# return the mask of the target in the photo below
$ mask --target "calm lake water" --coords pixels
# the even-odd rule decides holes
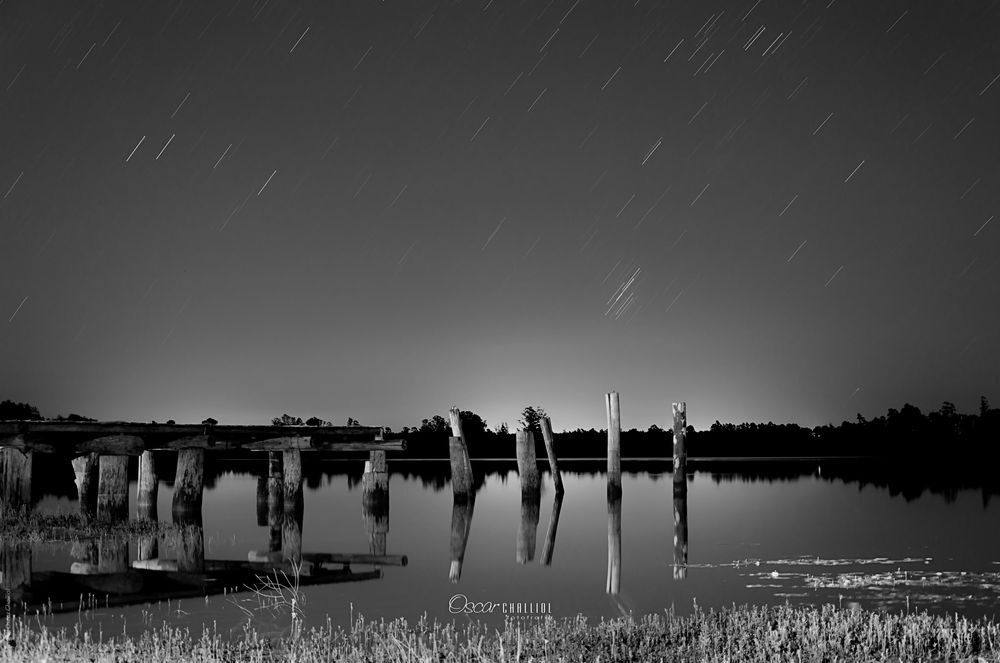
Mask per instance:
[[[631,473],[626,463],[620,505],[608,502],[605,475],[573,461],[560,462],[566,490],[557,514],[551,475],[543,472],[540,504],[523,504],[515,462],[483,464],[485,479],[471,509],[454,506],[446,461],[390,462],[389,508],[377,518],[363,508],[360,478],[364,461],[324,461],[305,487],[300,532],[303,553],[382,553],[379,531],[384,535],[384,554],[406,556],[407,565],[381,565],[381,578],[303,587],[307,624],[346,624],[359,613],[370,619],[454,619],[452,610],[473,603],[522,604],[522,610],[551,610],[551,615],[603,617],[664,611],[690,612],[694,603],[709,609],[744,603],[830,603],[892,610],[960,611],[971,616],[993,615],[1000,600],[1000,505],[981,489],[959,489],[944,495],[923,491],[919,496],[824,476],[824,462],[797,463],[795,471],[750,468],[745,472],[718,474],[708,464],[688,476],[686,506],[675,499],[669,465]],[[281,536],[257,518],[257,481],[248,464],[234,462],[206,487],[202,512],[204,559],[246,561],[252,550],[262,554],[281,546]],[[245,593],[88,611],[83,618],[109,631],[135,630],[148,623],[215,624],[220,630],[238,631],[250,616],[236,605],[252,596]],[[31,552],[31,572],[68,571],[81,554],[68,546],[36,545]],[[286,625],[280,611],[250,610],[258,628],[280,630]],[[76,511],[75,499],[47,496],[37,507],[47,511]],[[160,482],[159,517],[170,519],[171,484]],[[467,537],[459,579],[452,583],[453,563],[466,530]],[[76,611],[47,618],[54,624],[75,624],[81,617]],[[162,560],[185,554],[162,540],[157,553]],[[616,548],[620,553],[617,588],[608,569]],[[477,618],[503,620],[503,606]],[[127,554],[132,561],[139,557],[140,545],[132,541]],[[620,542],[612,533],[620,507]],[[687,531],[687,560],[683,560],[683,527]],[[352,571],[370,571],[371,565],[354,565]]]

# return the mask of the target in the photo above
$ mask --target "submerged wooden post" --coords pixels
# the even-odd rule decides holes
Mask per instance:
[[[156,470],[155,460],[152,451],[143,451],[139,460],[139,471],[137,493],[137,505],[140,518],[156,520],[156,505],[158,494],[158,476]]]
[[[473,495],[473,475],[467,446],[462,429],[459,409],[453,406],[450,410],[450,421],[453,434],[449,439],[450,450],[451,480],[455,499],[466,500]]]
[[[621,456],[620,409],[618,392],[614,391],[605,394],[608,432],[607,467],[608,493],[609,499],[615,496],[620,496],[622,491],[621,474]]]
[[[686,481],[674,482],[673,499],[674,525],[673,550],[673,578],[680,580],[685,579],[687,575],[688,551],[687,487]]]
[[[283,520],[283,481],[282,458],[281,452],[269,452],[269,464],[267,484],[267,524],[269,528],[269,550],[273,552],[281,549],[282,528]]]
[[[302,559],[302,520],[293,511],[286,511],[284,515],[281,532],[281,540],[282,558],[294,564],[298,564]]]
[[[516,455],[522,495],[526,492],[534,492],[538,490],[540,485],[535,450],[534,432],[519,429],[516,433]]]
[[[449,581],[456,584],[460,579],[474,511],[474,499],[464,500],[454,499],[451,526]]]
[[[537,530],[540,512],[540,487],[536,484],[533,489],[525,490],[522,482],[520,521],[516,542],[516,553],[515,558],[518,563],[525,564],[533,560],[535,555]]]
[[[204,482],[204,463],[205,453],[204,449],[182,449],[178,451],[172,508],[173,512],[201,512]]]
[[[546,566],[550,565],[552,560],[558,525],[562,504],[564,496],[562,492],[557,492],[555,496],[546,535],[541,554],[542,558],[541,563]]]
[[[101,455],[99,459],[99,470],[97,512],[98,519],[115,521],[128,519],[128,480],[127,473],[129,456],[117,456]]]
[[[96,516],[98,476],[99,454],[92,452],[72,460],[78,494],[79,508],[81,515],[88,517]]]
[[[296,449],[290,449],[282,451],[283,478],[283,493],[285,510],[288,510],[295,506],[301,500],[302,494],[302,477],[301,454],[300,450]]]
[[[551,426],[550,418],[546,416],[541,418],[539,423],[544,441],[549,463],[551,473],[553,477],[556,494],[560,495],[564,492],[564,488],[560,472],[558,466],[554,446],[554,441]]]
[[[0,451],[0,510],[8,509],[16,511],[31,504],[31,479],[33,460],[32,452],[10,447],[2,447]]]
[[[614,597],[620,593],[621,567],[621,495],[614,496],[609,493],[608,498],[608,566],[606,592]]]
[[[682,483],[686,482],[686,429],[687,425],[686,416],[686,402],[672,403],[673,423],[673,434],[674,458],[673,481],[676,483]]]

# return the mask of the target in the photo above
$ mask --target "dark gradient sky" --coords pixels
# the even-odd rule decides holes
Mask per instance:
[[[436,2],[56,2],[7,0],[0,10],[0,397],[33,402],[48,416],[74,411],[104,419],[165,419],[260,423],[283,412],[399,428],[457,405],[513,426],[524,404],[542,404],[558,429],[603,425],[603,392],[620,390],[624,427],[667,424],[672,400],[687,400],[692,424],[750,420],[817,424],[879,413],[908,401],[928,409],[946,400],[973,411],[981,393],[1000,402],[998,284],[1000,178],[1000,11],[996,2],[600,2],[592,0]]]

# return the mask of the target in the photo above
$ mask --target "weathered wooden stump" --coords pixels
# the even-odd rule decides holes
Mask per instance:
[[[556,492],[545,539],[542,550],[542,564],[546,566],[550,565],[552,560],[556,538],[558,525],[564,494],[561,492]]]
[[[286,510],[292,508],[302,500],[302,476],[301,453],[299,449],[289,449],[282,452],[283,478],[283,496]]]
[[[608,499],[608,554],[607,593],[616,597],[620,592],[621,568],[621,495],[613,496],[609,494]]]
[[[686,462],[687,458],[686,445],[687,424],[686,415],[686,402],[672,403],[673,425],[673,445],[674,457],[673,480],[676,483],[686,483]]]
[[[172,508],[175,513],[194,512],[200,513],[202,504],[204,483],[204,465],[205,453],[204,449],[182,449],[178,451]]]
[[[680,580],[685,579],[687,575],[688,553],[688,528],[687,505],[687,487],[686,482],[679,482],[674,484],[673,499],[674,530],[673,545],[673,578]]]
[[[97,512],[98,518],[104,520],[119,521],[128,519],[128,456],[117,456],[101,455],[99,459],[99,470]]]
[[[538,486],[531,490],[525,490],[522,483],[520,521],[516,543],[516,553],[515,558],[518,563],[525,564],[533,560],[535,556],[537,529],[540,513],[540,490]]]
[[[550,417],[542,417],[539,421],[551,472],[553,478],[556,492],[558,496],[564,492],[564,488],[561,475],[559,469],[554,447],[554,438],[552,433]]]
[[[10,447],[2,447],[0,451],[0,510],[18,511],[24,507],[31,507],[32,489],[31,480],[33,460],[32,452]]]
[[[451,524],[449,581],[456,584],[460,579],[474,511],[474,499],[462,500],[454,499]]]
[[[605,400],[607,417],[608,435],[607,462],[607,488],[609,499],[620,496],[622,492],[621,467],[621,443],[619,394],[615,391],[605,394]]]
[[[79,512],[86,517],[92,517],[96,515],[97,501],[99,454],[95,452],[72,459],[72,465],[74,470],[79,504]]]
[[[462,429],[459,409],[454,407],[449,410],[451,427],[453,434],[449,440],[451,475],[451,482],[455,499],[464,500],[470,499],[473,494],[473,475],[467,446]]]
[[[540,485],[535,448],[535,441],[533,432],[519,429],[516,433],[516,456],[522,495],[526,493],[533,493],[538,491]]]
[[[137,507],[140,518],[157,519],[155,515],[149,518],[149,514],[155,514],[158,492],[158,478],[154,456],[152,451],[144,451],[141,455],[139,461],[139,470],[137,492]]]

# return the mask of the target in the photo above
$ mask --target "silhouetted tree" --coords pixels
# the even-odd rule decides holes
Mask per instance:
[[[985,396],[981,396],[980,401],[980,417],[985,417],[990,409],[990,405],[988,400]]]
[[[525,407],[521,414],[521,418],[519,422],[523,430],[540,434],[541,432],[539,421],[543,417],[548,416],[540,406],[531,407],[530,405]]]
[[[361,425],[359,421],[358,420],[348,416],[347,421],[347,426],[359,426]]]
[[[435,415],[430,419],[423,419],[419,432],[426,433],[444,433],[448,431],[450,427],[447,421],[441,415]]]
[[[317,417],[311,417],[305,421],[305,425],[310,426],[330,426],[333,424],[329,421],[327,421]]]
[[[303,425],[303,421],[301,417],[292,417],[286,413],[279,417],[272,418],[272,425],[279,426],[299,426]]]
[[[213,426],[218,424],[217,420],[211,417],[210,417],[200,422],[204,425]]]
[[[41,420],[42,418],[37,407],[31,405],[27,403],[14,402],[9,400],[4,400],[0,405],[0,420]]]

